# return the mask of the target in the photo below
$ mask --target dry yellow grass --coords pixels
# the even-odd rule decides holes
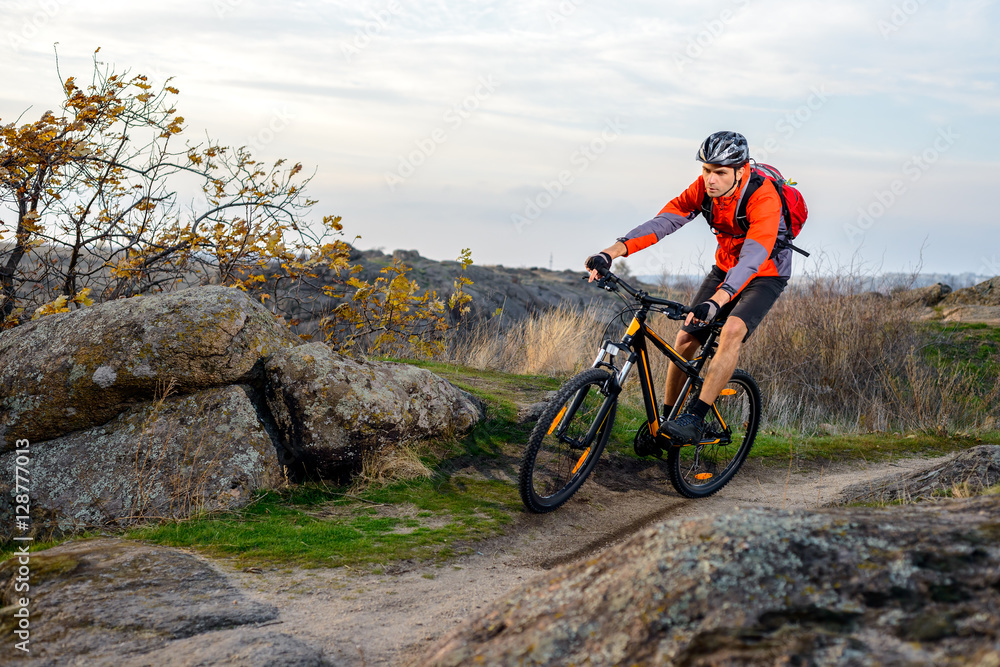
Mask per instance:
[[[906,429],[925,429],[942,432],[988,428],[987,419],[1000,408],[1000,377],[991,390],[963,369],[930,364],[920,352],[925,342],[910,315],[894,299],[875,293],[857,293],[858,277],[816,277],[788,287],[742,351],[740,364],[757,378],[765,399],[765,419],[770,428],[790,428],[815,431],[823,424],[835,424],[840,432],[867,432]],[[567,376],[591,364],[610,316],[596,309],[550,309],[503,329],[490,322],[481,325],[456,346],[451,360],[473,367],[511,373]],[[672,341],[680,324],[654,314],[648,323],[668,341]],[[659,394],[667,363],[661,355],[653,354],[652,364]],[[637,383],[629,382],[627,398],[638,391]],[[687,301],[683,292],[672,291],[670,296]]]
[[[355,476],[350,493],[355,495],[371,485],[382,485],[393,482],[432,477],[434,472],[420,459],[417,450],[409,446],[402,445],[367,453],[362,458],[362,464],[360,472]]]

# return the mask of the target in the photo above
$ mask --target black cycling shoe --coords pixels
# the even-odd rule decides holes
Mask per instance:
[[[706,425],[705,421],[688,412],[680,416],[676,419],[665,423],[664,427],[674,444],[683,445],[690,445],[697,444],[702,438],[706,429]]]

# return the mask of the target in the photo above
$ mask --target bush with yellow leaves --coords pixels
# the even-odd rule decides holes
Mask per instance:
[[[0,204],[17,216],[0,218],[0,329],[14,327],[26,320],[114,299],[209,283],[236,287],[257,294],[276,316],[295,326],[280,303],[294,294],[316,301],[323,295],[343,302],[324,319],[326,336],[344,351],[399,353],[402,345],[425,355],[438,351],[447,325],[443,301],[432,292],[422,292],[399,264],[373,283],[357,280],[339,216],[327,215],[318,220],[305,220],[316,202],[305,194],[311,177],[303,174],[302,164],[261,163],[247,149],[222,146],[209,139],[201,143],[178,145],[185,125],[174,104],[180,91],[168,82],[155,87],[145,75],[118,71],[99,60],[95,51],[91,84],[82,87],[73,76],[64,80],[61,113],[46,111],[36,122],[0,124]],[[458,308],[468,298],[456,281]],[[182,201],[181,192],[198,192],[193,201]]]

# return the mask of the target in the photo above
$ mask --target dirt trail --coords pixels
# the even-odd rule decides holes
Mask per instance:
[[[323,649],[331,662],[340,665],[404,665],[416,660],[433,641],[512,588],[554,566],[595,553],[662,519],[718,514],[741,507],[814,508],[834,501],[842,488],[857,482],[932,467],[951,457],[915,458],[880,464],[829,465],[815,469],[778,469],[749,462],[726,488],[708,499],[688,500],[677,495],[668,482],[664,462],[604,459],[576,497],[556,512],[545,515],[520,514],[506,535],[476,544],[476,552],[441,565],[403,563],[378,576],[345,568],[333,570],[278,569],[256,574],[243,572],[218,562],[254,598],[277,605],[281,611],[280,629]]]

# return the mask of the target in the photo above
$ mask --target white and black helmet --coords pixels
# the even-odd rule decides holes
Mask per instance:
[[[704,163],[726,166],[739,167],[749,162],[749,149],[747,140],[742,134],[730,131],[721,131],[712,134],[701,144],[696,159]]]

